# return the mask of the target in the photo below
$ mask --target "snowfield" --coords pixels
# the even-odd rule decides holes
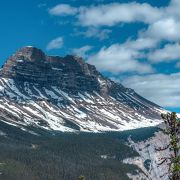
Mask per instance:
[[[128,130],[143,127],[155,126],[162,122],[159,118],[152,118],[146,113],[151,113],[160,114],[161,110],[150,105],[144,104],[142,100],[134,97],[130,94],[122,92],[119,93],[117,98],[111,97],[104,97],[96,92],[88,93],[90,92],[79,92],[76,96],[63,91],[59,88],[55,86],[45,87],[41,87],[35,84],[30,84],[27,82],[20,86],[12,79],[0,78],[0,106],[1,116],[1,120],[6,120],[6,122],[16,125],[33,125],[48,129],[62,131],[68,131],[72,132],[77,130],[89,132],[116,131]],[[138,106],[138,110],[128,105],[132,103]],[[129,103],[127,105],[127,98]]]

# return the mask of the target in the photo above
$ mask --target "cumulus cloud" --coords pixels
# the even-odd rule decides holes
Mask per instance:
[[[135,49],[137,50],[141,50],[155,48],[158,42],[157,40],[150,38],[142,38],[144,37],[137,39],[132,41],[132,40],[125,41],[127,42],[122,45],[125,46],[127,48]]]
[[[118,3],[112,3],[104,5],[95,6],[87,7],[81,7],[80,10],[78,17],[80,23],[85,26],[104,26],[104,25],[108,26],[112,26],[118,23],[123,22],[131,22],[138,21],[147,23],[151,23],[161,18],[162,14],[158,9],[146,3],[142,4],[137,3],[133,2],[135,3],[128,3],[124,4]]]
[[[155,23],[159,21],[165,21],[170,18],[175,19],[179,21],[180,19],[180,10],[179,12],[180,5],[180,1],[178,0],[171,0],[169,5],[166,7],[162,7],[160,8],[154,7],[147,3],[139,3],[135,2],[129,3],[115,3],[103,4],[96,6],[84,7],[80,7],[79,10],[78,16],[77,16],[81,25],[88,26],[105,26],[103,25],[110,26],[117,25],[117,24],[122,22],[126,23],[135,22],[143,22],[147,24],[151,24]]]
[[[60,49],[63,45],[64,42],[62,37],[58,37],[54,39],[49,42],[46,48],[48,50],[56,49]]]
[[[77,13],[77,17],[80,25],[87,26],[113,26],[119,23],[127,23],[139,21],[139,22],[143,22],[150,25],[147,33],[156,38],[162,38],[170,40],[175,40],[180,38],[178,31],[180,24],[180,0],[171,0],[169,5],[166,7],[162,7],[160,8],[154,7],[147,3],[138,3],[134,2],[130,3],[115,3],[103,4],[96,6],[84,6],[77,8],[71,6],[66,4],[56,6],[51,10],[56,9],[54,15],[58,15],[58,11],[62,16],[63,12],[70,12],[69,14],[73,15]]]
[[[112,31],[108,29],[105,29],[101,30],[97,28],[91,27],[92,28],[88,28],[88,30],[83,33],[86,37],[95,37],[100,39],[101,40],[107,39],[109,37],[109,33],[113,32]]]
[[[109,34],[113,31],[109,29],[100,29],[96,27],[88,27],[90,28],[86,28],[88,29],[84,31],[80,31],[76,29],[74,35],[78,35],[76,36],[83,35],[84,37],[91,38],[98,38],[99,40],[103,40],[109,38]]]
[[[81,57],[86,58],[87,56],[87,52],[91,50],[92,48],[92,46],[87,45],[85,46],[84,46],[80,48],[76,48],[72,50],[73,54],[77,55]]]
[[[88,61],[89,63],[94,65],[101,71],[106,72],[110,72],[114,74],[122,73],[127,72],[135,72],[143,74],[144,73],[149,73],[153,72],[153,68],[148,64],[144,63],[139,60],[140,59],[144,57],[142,53],[139,51],[148,48],[152,48],[157,43],[151,41],[150,39],[138,39],[140,40],[132,41],[127,41],[126,43],[122,44],[114,44],[109,47],[104,47],[97,53],[89,57]]]
[[[77,14],[77,18],[78,18],[80,24],[86,26],[112,26],[122,22],[131,22],[138,21],[146,23],[151,23],[159,19],[163,16],[163,12],[157,8],[145,3],[142,4],[134,2],[132,3],[115,3],[103,4],[96,6],[82,6],[77,8],[77,7],[70,6],[69,4],[59,4],[49,9],[49,14],[56,16],[73,15]]]
[[[166,45],[165,46],[165,47],[161,49],[157,49],[153,52],[148,55],[148,59],[154,63],[164,62],[168,62],[178,60],[180,59],[180,45],[178,44],[168,44]]]
[[[129,3],[113,3],[103,4],[95,6],[89,6],[73,7],[67,4],[61,4],[57,5],[49,10],[49,14],[57,16],[70,15],[76,15],[77,20],[79,25],[84,26],[90,27],[84,35],[91,36],[96,36],[98,28],[102,26],[113,26],[121,23],[142,22],[148,24],[148,29],[144,33],[144,37],[150,37],[158,40],[179,41],[180,39],[180,35],[179,31],[180,27],[180,4],[179,0],[171,0],[170,4],[166,7],[162,7],[160,8],[154,7],[147,3],[139,3],[135,2]],[[104,33],[102,30],[100,35],[102,39],[108,35],[109,31],[105,30],[104,29]],[[91,27],[97,27],[94,29]]]
[[[60,5],[56,5],[55,7],[49,9],[48,11],[50,15],[59,16],[73,15],[77,13],[78,9],[67,4],[58,4]]]
[[[180,35],[179,31],[180,27],[180,21],[178,21],[172,18],[167,18],[158,21],[150,25],[148,29],[145,33],[144,35],[147,36],[161,40],[178,41],[180,40]]]
[[[180,26],[180,10],[179,12],[180,6],[180,1],[178,0],[171,0],[169,6],[163,8],[159,8],[159,12],[161,12],[161,18],[149,24],[148,30],[144,32],[144,36],[158,39],[159,41],[163,40],[176,42],[180,40],[180,36],[179,32]]]
[[[176,107],[180,107],[180,91],[179,93],[180,85],[180,73],[175,73],[173,74],[168,75],[162,74],[157,74],[142,76],[138,76],[130,77],[124,80],[123,83],[126,86],[132,88],[138,93],[144,97],[150,100],[155,103],[164,107],[172,108]]]
[[[170,15],[172,15],[176,18],[180,18],[180,10],[179,12],[180,5],[180,1],[178,0],[171,0],[170,3],[170,4],[166,9],[165,7],[165,11],[166,15],[172,14]]]

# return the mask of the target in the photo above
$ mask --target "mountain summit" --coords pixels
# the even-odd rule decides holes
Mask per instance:
[[[82,58],[76,56],[68,55],[64,57],[54,56],[48,56],[38,48],[28,46],[22,48],[9,58],[0,71],[0,120],[20,127],[35,126],[51,130],[68,131],[90,131],[94,132],[105,131],[112,131],[123,130],[156,125],[161,122],[160,117],[161,108],[153,103],[140,96],[131,89],[127,88],[120,84],[116,83],[105,77],[100,73],[96,69],[93,65],[85,63]]]

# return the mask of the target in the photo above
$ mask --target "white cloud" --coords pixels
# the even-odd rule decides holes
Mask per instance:
[[[86,58],[87,56],[87,52],[91,50],[92,48],[92,46],[87,45],[85,46],[84,46],[80,48],[76,48],[72,50],[73,54],[77,55],[81,57]]]
[[[78,17],[80,23],[85,26],[101,26],[105,25],[110,26],[116,25],[117,23],[124,22],[131,22],[138,21],[147,23],[151,23],[159,19],[160,19],[163,14],[162,13],[158,8],[153,7],[150,5],[146,3],[141,4],[133,2],[134,3],[123,3],[125,4],[119,3],[111,3],[104,5],[95,6],[87,7],[81,7],[80,10]]]
[[[107,39],[109,37],[109,33],[113,32],[112,31],[108,29],[105,29],[101,30],[97,28],[93,27],[89,27],[87,31],[83,33],[86,37],[95,37],[100,39],[101,40]]]
[[[56,49],[60,49],[63,45],[64,42],[62,37],[58,37],[55,39],[51,40],[48,44],[46,48],[48,50]]]
[[[125,43],[124,44],[125,47],[128,48],[139,50],[141,50],[155,48],[158,42],[157,40],[150,38],[142,38],[144,37],[137,39],[133,41],[131,40],[129,40]]]
[[[162,40],[175,41],[180,41],[180,35],[179,31],[180,27],[180,0],[171,0],[169,5],[166,7],[162,7],[160,8],[154,7],[147,3],[138,3],[134,2],[130,3],[115,3],[103,4],[95,6],[82,6],[77,8],[71,6],[67,4],[60,4],[50,9],[49,13],[56,16],[69,15],[76,15],[77,20],[79,25],[91,27],[84,34],[88,36],[95,36],[96,31],[100,32],[97,27],[103,26],[113,26],[122,23],[142,22],[148,24],[148,29],[143,33],[143,37],[147,37],[157,39],[160,41]],[[105,32],[101,31],[100,37],[101,39],[106,38],[109,32],[105,30]],[[92,27],[96,27],[93,29]]]
[[[113,31],[109,29],[100,29],[96,27],[89,27],[86,31],[82,31],[76,30],[77,31],[73,34],[76,35],[83,35],[84,37],[93,38],[91,37],[95,38],[99,38],[97,39],[102,40],[109,38],[109,34]]]
[[[161,12],[161,18],[149,24],[147,31],[145,31],[144,36],[158,39],[159,41],[164,40],[176,42],[180,40],[180,36],[179,32],[180,26],[180,10],[179,12],[180,6],[180,1],[178,0],[171,0],[169,6],[163,8],[159,8],[159,12]]]
[[[179,12],[180,5],[180,1],[178,0],[171,0],[170,3],[170,5],[165,9],[165,13],[168,15],[170,14],[177,18],[180,18],[180,10]]]
[[[78,9],[67,4],[61,4],[57,5],[54,7],[50,9],[49,9],[48,13],[49,11],[49,14],[56,16],[60,16],[73,15],[77,13]]]
[[[176,107],[180,107],[180,90],[179,92],[180,86],[180,73],[177,73],[168,75],[162,74],[158,74],[142,76],[138,76],[130,77],[126,79],[123,81],[123,85],[126,85],[124,86],[132,88],[139,94],[155,103],[164,107],[168,107],[172,108]]]
[[[150,25],[148,29],[144,34],[144,36],[147,36],[161,40],[178,41],[180,40],[180,35],[179,31],[180,27],[180,21],[175,20],[174,18],[169,18],[165,19],[162,19]]]
[[[174,61],[180,59],[180,45],[178,44],[169,44],[165,45],[165,47],[161,49],[158,49],[148,55],[148,59],[153,62],[155,63],[164,62]]]
[[[154,7],[146,3],[142,3],[142,4],[134,2],[132,3],[115,3],[103,4],[96,6],[85,6],[77,8],[71,6],[67,4],[61,4],[54,7],[49,10],[49,13],[53,15],[72,15],[76,14],[80,25],[84,26],[97,27],[106,25],[107,26],[113,26],[119,23],[127,23],[139,21],[144,23],[149,24],[148,30],[145,32],[145,36],[147,36],[161,40],[162,39],[173,41],[180,40],[180,36],[179,32],[180,26],[180,0],[172,0],[169,5],[170,6],[160,8]],[[90,35],[92,31],[92,34],[95,29],[90,29],[86,32]]]
[[[94,65],[101,71],[106,72],[108,71],[114,74],[122,73],[127,72],[148,73],[154,72],[153,71],[152,67],[148,64],[141,62],[137,59],[140,59],[144,57],[143,53],[139,51],[148,48],[152,48],[156,43],[151,42],[151,40],[147,39],[138,39],[140,40],[132,41],[127,41],[126,43],[122,44],[114,44],[107,48],[108,47],[103,47],[98,53],[89,57],[88,61],[89,63]]]

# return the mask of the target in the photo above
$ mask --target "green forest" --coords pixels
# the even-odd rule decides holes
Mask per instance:
[[[30,128],[31,132],[36,132],[36,135],[6,124],[1,121],[0,130],[5,134],[0,136],[0,179],[3,180],[66,180],[78,180],[80,176],[84,176],[86,180],[107,180],[111,179],[116,180],[120,179],[124,180],[128,179],[126,174],[129,173],[136,174],[141,171],[138,167],[122,163],[122,160],[126,158],[138,156],[137,152],[126,145],[127,139],[130,135],[133,140],[137,141],[145,139],[151,136],[158,129],[154,128],[146,128],[135,130],[116,133],[64,133],[52,132],[34,128]]]

